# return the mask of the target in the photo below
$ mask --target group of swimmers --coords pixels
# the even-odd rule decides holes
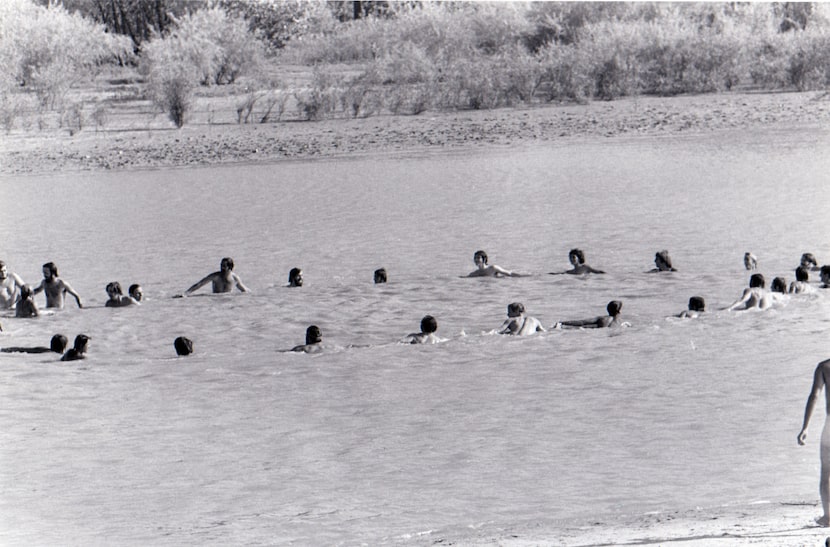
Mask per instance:
[[[45,292],[46,308],[63,308],[66,293],[74,297],[79,308],[83,307],[81,298],[71,285],[59,277],[57,266],[52,262],[42,265],[43,280],[34,288],[24,283],[17,274],[8,271],[6,264],[0,260],[0,308],[15,308],[15,317],[36,317],[40,314],[33,297],[40,292]],[[804,253],[795,272],[796,280],[788,285],[784,277],[775,277],[771,285],[771,292],[766,290],[766,280],[761,273],[753,273],[741,297],[723,309],[728,310],[757,308],[766,310],[780,294],[809,292],[815,289],[809,284],[809,271],[819,271],[823,287],[830,287],[830,265],[819,267],[813,253]],[[226,256],[220,260],[220,269],[205,276],[175,298],[186,297],[210,283],[213,293],[228,293],[235,288],[241,292],[250,292],[234,269],[234,260]],[[495,334],[528,335],[547,330],[539,320],[526,314],[525,306],[518,301],[507,306],[507,318],[501,326],[491,332]],[[606,306],[607,315],[584,319],[558,321],[550,327],[554,329],[577,328],[604,328],[628,325],[621,318],[622,301],[612,300]],[[132,284],[125,296],[119,281],[107,283],[105,289],[108,296],[105,307],[139,306],[143,298],[143,290],[139,284]],[[490,263],[486,251],[480,250],[474,253],[473,259],[476,269],[464,277],[514,277],[524,275]],[[437,336],[437,320],[428,314],[422,319],[420,332],[409,334],[401,341],[407,343],[436,343],[445,340]],[[589,275],[606,273],[587,265],[584,251],[575,247],[568,256],[572,269],[549,274]],[[305,343],[294,347],[290,351],[311,353],[322,349],[322,332],[318,326],[312,325],[307,328]],[[646,273],[671,272],[677,271],[667,250],[656,252],[654,259],[655,268]],[[703,296],[691,296],[687,309],[679,313],[677,317],[692,318],[707,310]],[[90,337],[79,334],[67,360],[83,358]],[[178,355],[188,355],[193,352],[192,341],[180,336],[173,343]],[[289,270],[288,287],[302,287],[304,273],[296,267]],[[751,271],[757,269],[758,258],[748,251],[744,256],[744,266]],[[374,284],[386,283],[388,279],[386,268],[379,268],[373,274]],[[22,351],[20,347],[3,351]]]

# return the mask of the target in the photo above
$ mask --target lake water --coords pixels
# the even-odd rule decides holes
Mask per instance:
[[[697,320],[668,319],[699,293],[713,311],[734,301],[748,282],[742,254],[752,250],[769,282],[779,274],[790,280],[803,251],[830,262],[830,161],[828,132],[725,133],[693,137],[567,141],[560,145],[193,169],[3,177],[0,258],[29,283],[39,282],[41,264],[52,260],[86,303],[31,321],[2,316],[1,345],[46,345],[54,332],[92,336],[88,360],[62,364],[53,356],[0,354],[0,544],[205,545],[430,544],[442,537],[464,539],[532,521],[555,537],[557,522],[605,522],[642,513],[769,501],[818,500],[818,436],[823,418],[817,414],[807,448],[795,445],[815,363],[828,356],[828,294],[795,297],[767,312],[712,312]],[[544,324],[602,314],[610,299],[620,299],[630,329],[554,331],[523,339],[482,334],[502,324],[509,302],[519,301]],[[229,255],[252,294],[170,298],[213,270]],[[106,283],[142,283],[147,301],[139,308],[104,309]],[[534,275],[508,279],[466,279],[476,249],[486,249],[492,263]],[[448,342],[428,347],[396,344],[431,313]],[[567,253],[574,246],[585,250],[589,264],[610,273],[586,278],[545,275],[568,268]],[[279,352],[302,342],[311,323],[319,325],[330,350],[316,356]],[[669,249],[678,273],[648,275],[656,250]],[[176,359],[172,341],[181,334],[194,340],[195,355]],[[306,286],[286,289],[288,270],[302,267]],[[374,286],[371,272],[384,265],[390,283]]]

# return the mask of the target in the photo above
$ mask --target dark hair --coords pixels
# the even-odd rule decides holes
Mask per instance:
[[[20,289],[20,300],[24,300],[32,296],[32,289],[30,285],[26,284],[24,284]]]
[[[186,356],[192,353],[193,351],[192,341],[185,337],[181,336],[174,339],[174,347],[178,356]]]
[[[106,292],[110,292],[111,291],[118,295],[122,295],[123,294],[122,289],[119,282],[115,281],[117,282],[112,282],[106,285]]]
[[[427,315],[422,318],[420,325],[421,331],[425,333],[432,333],[436,331],[438,326],[435,318],[431,315]]]
[[[138,301],[142,299],[142,295],[140,292],[136,297],[135,293],[141,288],[140,284],[131,284],[128,290],[128,294],[136,300]]]
[[[322,333],[319,327],[315,325],[312,325],[307,328],[306,333],[306,344],[313,344],[318,343],[322,341]]]
[[[671,259],[667,250],[663,250],[656,253],[655,258],[660,260],[666,264],[670,268],[672,268],[672,263]]]
[[[813,254],[811,253],[804,253],[801,257],[801,264],[806,263],[814,265],[812,266],[817,266],[817,260]]]
[[[771,290],[774,292],[787,293],[787,283],[785,278],[781,277],[775,277],[771,284]]]
[[[752,288],[758,287],[763,288],[765,287],[765,279],[763,275],[759,273],[751,275],[749,282],[749,287]]]
[[[90,337],[84,334],[80,334],[75,337],[74,342],[73,349],[80,353],[85,353],[87,344],[90,339]]]
[[[576,256],[579,264],[583,264],[585,263],[585,259],[584,252],[580,249],[576,248],[569,251],[569,260],[572,256]]]
[[[795,269],[795,276],[797,281],[802,282],[807,282],[809,279],[809,273],[807,269],[801,266]]]
[[[512,312],[524,313],[525,312],[525,308],[523,304],[518,302],[514,302],[508,305],[508,315]]]
[[[613,300],[608,303],[606,308],[609,315],[614,316],[618,315],[621,311],[622,303],[621,301]]]
[[[289,285],[296,286],[300,285],[302,283],[297,283],[298,279],[297,279],[301,273],[301,269],[295,267],[290,270],[288,279]]]
[[[387,273],[385,268],[380,268],[374,271],[374,283],[387,283]]]
[[[58,270],[56,265],[52,262],[50,262],[43,264],[42,268],[47,268],[52,273],[50,274],[54,277],[58,277]]]
[[[688,309],[692,311],[705,311],[705,302],[703,297],[698,296],[694,296],[689,299]]]
[[[820,270],[820,275],[822,276],[826,275],[830,275],[830,265],[823,265]]]
[[[479,256],[483,258],[484,265],[488,263],[488,257],[486,252],[482,250],[479,250],[474,253],[474,261]]]
[[[234,268],[234,262],[232,258],[228,257],[225,257],[221,259],[220,263],[220,267],[221,269],[222,265],[227,265],[227,266],[229,270],[233,270]]]
[[[68,343],[66,336],[59,334],[55,334],[51,339],[50,344],[50,348],[52,352],[57,353],[63,353],[65,350]]]

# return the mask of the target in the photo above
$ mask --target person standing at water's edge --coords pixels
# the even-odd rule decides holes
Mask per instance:
[[[824,388],[826,403],[826,418],[820,442],[820,455],[821,467],[819,488],[823,512],[822,516],[815,521],[820,525],[826,527],[830,526],[830,419],[830,393],[826,388],[828,376],[830,376],[830,359],[818,363],[816,368],[810,393],[806,405],[802,428],[797,437],[798,444],[804,446],[806,441],[809,423],[814,409],[818,401],[820,393]]]
[[[43,265],[43,274],[44,278],[40,285],[33,290],[33,295],[45,290],[46,302],[46,308],[64,308],[64,294],[69,293],[74,297],[79,308],[83,308],[81,300],[79,296],[68,283],[59,278],[57,266],[52,261]]]
[[[7,309],[12,307],[15,303],[18,293],[24,284],[22,280],[17,274],[8,271],[6,263],[0,260],[0,309]]]
[[[186,290],[183,296],[187,296],[208,283],[212,283],[212,293],[227,293],[233,290],[234,285],[242,292],[249,292],[247,286],[246,288],[237,274],[233,272],[234,266],[233,258],[224,257],[220,263],[220,271],[209,274]]]

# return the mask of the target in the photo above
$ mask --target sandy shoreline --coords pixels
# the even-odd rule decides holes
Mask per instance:
[[[665,98],[643,97],[579,105],[546,106],[534,108],[440,113],[429,112],[416,116],[384,116],[361,119],[341,119],[312,122],[290,121],[256,125],[240,125],[233,123],[209,123],[196,120],[177,131],[160,115],[153,118],[126,118],[113,113],[105,129],[87,128],[71,137],[66,130],[14,130],[0,137],[0,174],[11,174],[216,165],[232,163],[264,163],[290,159],[333,158],[358,154],[415,153],[485,146],[518,146],[542,143],[566,143],[571,139],[680,135],[729,130],[748,132],[758,129],[820,127],[830,120],[830,99],[822,93],[737,93]]]

